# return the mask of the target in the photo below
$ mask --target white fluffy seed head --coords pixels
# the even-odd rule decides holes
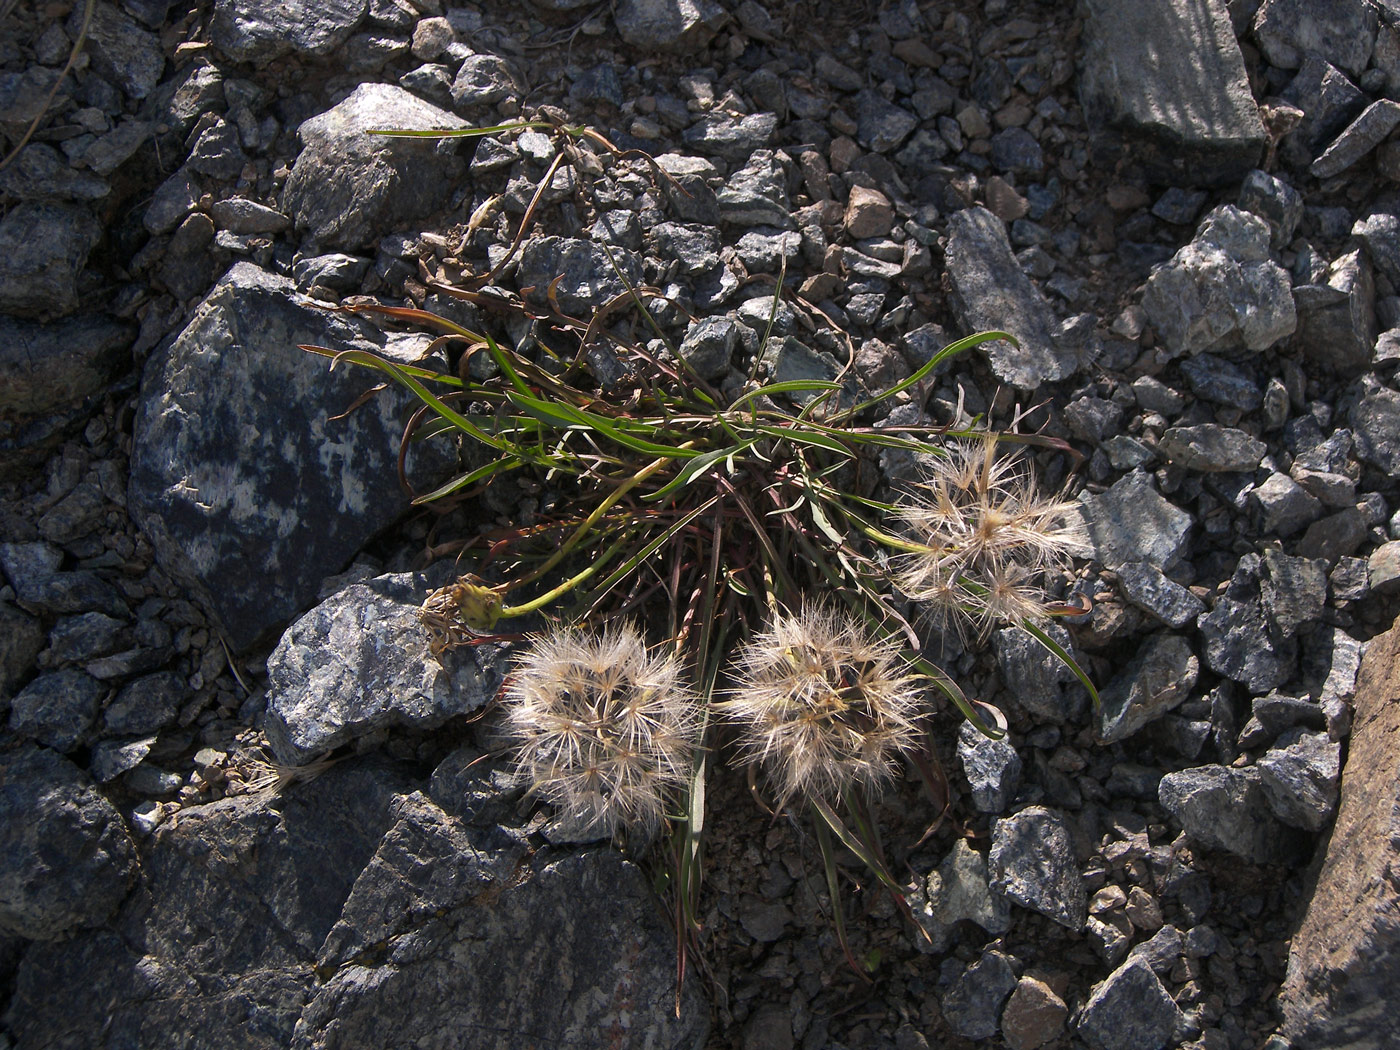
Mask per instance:
[[[894,777],[900,756],[917,748],[921,733],[919,722],[926,710],[926,681],[907,666],[896,643],[872,639],[854,619],[818,606],[805,606],[797,615],[782,613],[738,651],[733,668],[734,685],[720,709],[738,727],[743,761],[762,764],[772,782],[780,807],[793,797],[836,800],[851,787],[878,790]]]
[[[900,517],[910,538],[928,549],[902,555],[897,562],[895,585],[911,598],[926,603],[932,615],[959,629],[971,622],[983,635],[999,622],[1041,618],[1045,609],[1044,595],[1034,582],[1041,573],[1066,566],[1073,555],[1085,553],[1086,542],[1072,501],[1040,496],[1030,471],[1013,457],[999,455],[995,435],[948,443],[944,455],[933,460],[914,500],[901,508]]]
[[[628,827],[650,833],[659,825],[676,790],[688,782],[702,730],[699,704],[676,657],[649,652],[640,634],[630,625],[597,636],[567,628],[535,638],[532,647],[521,655],[503,693],[508,731],[514,740],[517,767],[534,792],[574,818],[612,834]]]

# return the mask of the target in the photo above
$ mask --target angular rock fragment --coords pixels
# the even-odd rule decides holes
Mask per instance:
[[[1041,806],[1033,806],[995,822],[989,863],[993,889],[1024,907],[1037,911],[1069,929],[1077,931],[1083,927],[1087,913],[1087,896],[1074,855],[1069,828],[1058,812]]]
[[[1202,424],[1197,426],[1169,428],[1162,436],[1157,447],[1167,458],[1189,470],[1205,472],[1242,472],[1256,470],[1266,451],[1266,444],[1240,430],[1212,424]]]
[[[120,815],[95,789],[85,774],[69,761],[46,749],[26,744],[0,754],[0,934],[44,941],[58,940],[78,928],[104,923],[126,897],[136,874],[136,854]]]
[[[1121,157],[1142,165],[1155,180],[1171,185],[1222,185],[1235,182],[1257,165],[1265,147],[1265,132],[1246,77],[1243,58],[1224,5],[1175,0],[1140,5],[1127,0],[1086,0],[1080,87],[1081,99],[1094,132],[1093,147],[1101,163],[1112,164]]]
[[[628,43],[638,48],[688,51],[702,49],[730,18],[722,7],[714,0],[620,0],[612,14],[620,36]]]
[[[1170,262],[1154,270],[1143,293],[1142,306],[1157,333],[1173,356],[1242,347],[1253,352],[1267,349],[1295,331],[1297,320],[1289,276],[1270,256],[1270,228],[1263,219],[1224,204],[1207,215],[1192,242],[1176,253]]]
[[[915,919],[928,936],[914,938],[920,951],[928,953],[946,950],[955,925],[962,921],[971,921],[993,936],[1005,932],[1010,926],[1010,906],[1005,897],[990,890],[987,858],[972,849],[964,839],[959,839],[943,861],[911,895],[911,905]]]
[[[1196,681],[1199,663],[1188,642],[1177,635],[1154,635],[1117,677],[1103,689],[1101,700],[1099,736],[1106,744],[1122,740],[1173,709],[1186,699]]]
[[[1082,497],[1082,516],[1097,558],[1111,569],[1132,562],[1147,562],[1169,571],[1187,552],[1189,535],[1194,522],[1190,514],[1178,508],[1158,493],[1150,474],[1138,469],[1123,477],[1104,493]]]
[[[1341,743],[1329,740],[1326,733],[1311,733],[1296,729],[1282,735],[1273,747],[1259,759],[1258,766],[1264,791],[1272,811],[1283,823],[1312,832],[1320,831],[1331,819],[1336,809],[1341,768]]]
[[[1328,146],[1324,153],[1313,162],[1309,169],[1310,174],[1319,179],[1331,178],[1355,164],[1383,141],[1400,123],[1400,103],[1383,98],[1372,104]]]
[[[1304,0],[1265,0],[1255,16],[1253,24],[1254,38],[1270,64],[1285,69],[1297,68],[1307,54],[1314,54],[1358,76],[1367,66],[1376,37],[1378,22],[1376,8],[1365,0],[1336,0],[1323,6]]]
[[[217,0],[209,32],[214,47],[232,60],[261,66],[288,53],[314,57],[327,57],[342,46],[364,17],[368,6],[365,0]]]
[[[49,320],[73,313],[80,305],[77,280],[90,252],[101,238],[101,228],[96,219],[86,208],[68,204],[31,202],[15,206],[0,221],[0,313]]]
[[[1160,780],[1159,801],[1189,836],[1206,848],[1229,852],[1255,864],[1289,863],[1300,860],[1302,840],[1299,834],[1281,824],[1273,814],[1257,768],[1236,769],[1218,765],[1207,765],[1168,774]]]
[[[958,755],[969,783],[973,806],[981,813],[1002,813],[1014,798],[1020,783],[1022,763],[1014,747],[1005,739],[996,740],[986,737],[969,722],[964,722],[959,732]]]
[[[367,134],[371,129],[400,128],[423,130],[465,128],[466,122],[395,86],[371,83],[362,85],[337,106],[304,122],[297,131],[304,148],[292,168],[283,195],[283,209],[320,247],[353,250],[365,247],[387,232],[446,207],[466,164],[456,155],[459,139],[403,139]]]
[[[1018,339],[1019,347],[1001,340],[980,347],[997,376],[1021,389],[1032,390],[1044,383],[1057,381],[1068,375],[1072,367],[1057,351],[1054,335],[1054,319],[1049,306],[1016,262],[1003,223],[980,206],[957,211],[949,221],[949,240],[945,255],[954,308],[964,331],[1006,330]]]
[[[1130,960],[1095,987],[1080,1016],[1077,1031],[1094,1050],[1161,1050],[1171,1041],[1182,1012],[1151,968],[1142,960]]]
[[[1370,368],[1377,337],[1374,281],[1369,258],[1358,250],[1341,255],[1329,267],[1322,283],[1297,286],[1294,291],[1298,321],[1295,342],[1309,359],[1344,376],[1353,376]]]
[[[384,576],[349,586],[322,602],[290,627],[268,659],[269,685],[265,729],[277,760],[289,765],[301,765],[345,743],[383,727],[402,726],[422,730],[435,728],[453,717],[475,712],[495,697],[504,676],[507,651],[500,645],[471,646],[434,656],[419,612],[430,585],[423,575],[409,573]]]

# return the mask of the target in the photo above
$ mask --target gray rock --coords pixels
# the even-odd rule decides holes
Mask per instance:
[[[97,716],[99,706],[107,687],[83,671],[73,667],[41,674],[16,695],[12,701],[9,722],[9,730],[22,737],[33,739],[60,752],[70,752],[84,741]]]
[[[854,102],[857,127],[856,138],[861,147],[877,153],[886,153],[897,148],[919,124],[918,118],[907,110],[890,102],[879,92],[869,89],[862,89],[855,95]]]
[[[1218,765],[1205,765],[1168,774],[1159,781],[1159,801],[1189,836],[1205,848],[1232,853],[1252,863],[1271,864],[1294,862],[1300,858],[1301,837],[1280,823],[1272,813],[1257,768],[1236,769]]]
[[[1257,762],[1265,795],[1274,814],[1286,824],[1311,832],[1318,832],[1332,819],[1337,807],[1341,769],[1341,743],[1329,740],[1327,733],[1311,733],[1292,728]]]
[[[770,375],[773,382],[782,382],[814,380],[831,382],[835,380],[841,369],[832,356],[814,350],[791,335],[779,340],[775,340],[777,347],[770,347],[764,357],[771,359]],[[814,391],[791,392],[785,396],[797,403],[805,403],[817,396]]]
[[[1120,592],[1127,601],[1175,629],[1183,627],[1205,611],[1204,603],[1189,590],[1168,578],[1153,565],[1143,562],[1132,562],[1120,566],[1117,571]]]
[[[1158,494],[1151,475],[1141,471],[1135,471],[1122,478],[1104,493],[1082,497],[1084,523],[1095,550],[1095,557],[1112,570],[1132,562],[1148,562],[1168,572],[1187,552],[1193,517]]]
[[[172,232],[182,223],[188,214],[196,208],[202,194],[202,190],[192,171],[186,166],[179,169],[157,187],[142,216],[143,224],[151,233],[159,234]]]
[[[1240,430],[1212,424],[1202,424],[1197,426],[1169,428],[1162,436],[1158,444],[1159,451],[1172,461],[1189,470],[1205,472],[1243,472],[1257,469],[1267,449],[1265,444]]]
[[[1354,376],[1370,367],[1377,337],[1374,282],[1369,260],[1359,249],[1342,255],[1329,266],[1323,283],[1299,286],[1294,290],[1298,319],[1296,342],[1310,360],[1346,376]]]
[[[1036,139],[1024,127],[1011,127],[998,132],[990,138],[990,157],[993,164],[998,170],[1023,178],[1035,178],[1042,174],[1045,166],[1042,148]]]
[[[1013,799],[1020,785],[1022,765],[1015,748],[1005,739],[996,740],[986,737],[969,722],[963,722],[959,732],[957,753],[970,787],[974,809],[984,813],[1000,813],[1005,811]]]
[[[1093,133],[1092,146],[1099,162],[1109,166],[1121,158],[1141,165],[1158,181],[1172,185],[1223,185],[1235,182],[1257,165],[1265,147],[1265,132],[1247,80],[1243,58],[1223,4],[1198,4],[1182,0],[1138,5],[1122,0],[1082,0],[1085,36],[1081,61],[1080,96]]]
[[[301,765],[345,743],[385,727],[436,728],[452,718],[479,710],[496,695],[505,673],[506,649],[493,644],[451,650],[436,658],[430,651],[429,635],[420,618],[421,605],[430,588],[426,577],[412,573],[385,576],[348,586],[316,606],[288,629],[267,661],[269,685],[264,727],[277,760],[290,765]]]
[[[553,287],[557,302],[566,313],[585,318],[613,298],[626,292],[628,287],[637,288],[642,284],[642,263],[634,253],[618,248],[611,249],[612,263],[603,247],[591,241],[550,236],[530,239],[522,250],[516,278],[522,287],[534,286],[533,298],[538,302],[545,303],[547,291],[556,278],[561,278]]]
[[[394,85],[363,84],[334,108],[303,123],[298,133],[304,147],[294,165],[283,194],[283,208],[320,246],[353,250],[373,244],[380,234],[424,217],[448,206],[455,183],[464,170],[464,162],[456,156],[457,140],[411,140],[368,135],[373,128],[459,129],[467,123]]]
[[[77,281],[89,254],[100,238],[102,229],[94,216],[84,208],[69,204],[26,202],[14,207],[0,221],[0,313],[46,320],[73,313],[80,305]]]
[[[1206,191],[1189,191],[1179,187],[1169,187],[1151,207],[1151,213],[1164,221],[1183,226],[1194,224],[1209,195]]]
[[[1173,356],[1241,347],[1254,351],[1267,349],[1296,330],[1297,320],[1288,274],[1269,257],[1270,229],[1263,219],[1224,204],[1207,215],[1194,240],[1152,273],[1143,294],[1142,305],[1151,324]]]
[[[124,735],[142,736],[159,731],[174,723],[183,705],[191,698],[192,692],[184,676],[169,670],[140,677],[125,684],[103,710],[103,725],[106,732]]]
[[[1321,619],[1326,604],[1328,585],[1328,567],[1326,561],[1287,556],[1274,548],[1264,551],[1264,573],[1261,579],[1261,596],[1265,613],[1278,631],[1287,638],[1294,635],[1300,627]]]
[[[1006,330],[1018,340],[1019,346],[1001,340],[981,345],[991,367],[1001,379],[1023,390],[1033,390],[1043,383],[1059,381],[1068,375],[1073,367],[1058,354],[1054,339],[1054,320],[1052,310],[1018,265],[1002,222],[982,207],[971,207],[955,213],[949,220],[949,235],[945,258],[954,311],[962,328],[968,333],[989,330]]]
[[[291,226],[290,218],[280,212],[251,200],[240,198],[231,198],[213,203],[210,212],[218,227],[237,234],[256,233],[277,233]]]
[[[679,353],[702,378],[710,380],[721,379],[727,374],[735,347],[739,340],[739,326],[732,318],[713,317],[697,319],[690,324],[679,347]]]
[[[462,112],[476,107],[492,105],[520,92],[515,77],[508,64],[499,56],[487,54],[476,54],[465,58],[450,88],[455,108]]]
[[[98,612],[89,612],[61,618],[49,633],[49,661],[51,666],[55,663],[80,663],[115,652],[125,646],[130,641],[127,621]]]
[[[1328,146],[1324,153],[1314,161],[1308,171],[1315,177],[1325,179],[1339,174],[1359,161],[1383,141],[1400,123],[1400,104],[1387,99],[1382,99],[1372,104]]]
[[[1400,280],[1400,216],[1383,212],[1377,212],[1364,219],[1358,219],[1352,229],[1352,235],[1360,239],[1366,247],[1367,254],[1374,267],[1386,276],[1393,284]]]
[[[915,919],[927,935],[914,938],[919,950],[926,953],[943,952],[949,946],[954,926],[961,921],[973,922],[989,934],[996,935],[1008,931],[1010,924],[1010,906],[1005,897],[991,891],[986,857],[971,848],[965,839],[959,838],[941,864],[912,892],[910,902]]]
[[[1152,635],[1128,665],[1102,690],[1099,717],[1099,738],[1106,743],[1113,743],[1127,738],[1181,704],[1189,695],[1197,680],[1199,663],[1188,642],[1178,635]]]
[[[1087,693],[1069,668],[1028,632],[1019,627],[1008,627],[994,632],[993,642],[999,667],[1006,686],[1015,703],[1038,719],[1060,724],[1076,722],[1088,702]],[[1069,633],[1057,623],[1046,629],[1055,641],[1073,654],[1073,648]]]
[[[1006,955],[998,951],[987,951],[962,974],[942,996],[942,1013],[950,1028],[963,1038],[977,1040],[988,1039],[997,1034],[1002,1006],[1017,984],[1017,978]]]
[[[1355,437],[1356,453],[1359,459],[1390,477],[1400,476],[1400,393],[1378,385],[1366,393],[1351,411],[1351,423]]]
[[[357,289],[371,261],[364,257],[348,255],[341,253],[330,253],[301,259],[293,267],[293,274],[298,290],[305,291],[317,285],[336,291],[347,292]]]
[[[1264,0],[1253,21],[1254,38],[1269,63],[1281,69],[1297,68],[1307,54],[1316,54],[1356,76],[1367,67],[1376,37],[1378,21],[1375,7],[1364,0],[1339,0],[1320,7],[1305,0]]]
[[[1367,105],[1368,99],[1342,72],[1316,54],[1308,54],[1304,59],[1298,74],[1280,96],[1282,100],[1297,107],[1304,115],[1295,128],[1282,139],[1280,154],[1289,165],[1296,168],[1306,168],[1327,143],[1331,142]]]
[[[35,666],[37,656],[45,647],[46,635],[39,620],[5,601],[0,601],[0,715],[8,710],[8,702],[21,681],[29,678]]]
[[[109,176],[132,157],[136,152],[152,135],[152,126],[144,121],[122,120],[112,131],[98,138],[81,156],[81,163],[99,175]]]
[[[1179,929],[1169,925],[1163,925],[1151,938],[1133,947],[1128,953],[1127,962],[1138,960],[1145,962],[1156,974],[1165,975],[1170,971],[1182,953],[1184,939]],[[1161,922],[1159,906],[1154,921]],[[1132,894],[1129,895],[1129,907],[1131,907]]]
[[[1069,827],[1058,813],[1045,807],[1033,806],[995,822],[989,861],[993,889],[1026,908],[1037,911],[1074,932],[1083,928],[1087,914],[1087,896],[1074,855]]]
[[[325,362],[296,348],[306,344],[418,354],[422,340],[390,338],[371,326],[316,310],[297,301],[292,282],[239,262],[220,281],[167,351],[148,361],[135,428],[129,497],[131,515],[152,540],[158,562],[220,615],[229,645],[240,651],[283,624],[315,597],[322,578],[341,569],[363,543],[397,517],[403,504],[395,464],[403,414],[414,399],[396,392],[378,397],[338,422],[326,419],[353,404],[373,379],[346,369],[328,370]],[[410,452],[411,472],[420,484],[440,482],[450,465],[449,451],[438,445],[423,445]]]
[[[1080,1014],[1077,1027],[1078,1034],[1095,1050],[1161,1050],[1171,1042],[1181,1017],[1181,1011],[1151,967],[1141,960],[1129,960],[1095,987]]]
[[[1251,412],[1259,408],[1263,400],[1263,392],[1255,381],[1241,368],[1212,354],[1203,353],[1183,360],[1179,368],[1195,395],[1206,400]]]
[[[1099,445],[1108,437],[1117,435],[1122,423],[1123,409],[1114,402],[1101,398],[1085,396],[1076,399],[1064,407],[1064,417],[1072,435],[1076,438]]]
[[[1397,659],[1400,654],[1400,629],[1394,628],[1371,641],[1356,689],[1355,712],[1337,820],[1325,847],[1313,894],[1290,945],[1287,974],[1279,999],[1284,1015],[1283,1031],[1295,1046],[1387,1046],[1394,1043],[1395,1027],[1387,1006],[1390,990],[1400,978],[1400,926],[1396,922],[1392,874],[1400,861],[1400,813],[1395,804],[1400,783],[1400,752],[1394,745],[1400,730],[1400,707],[1393,700],[1400,688]]]
[[[1321,519],[1308,528],[1301,540],[1295,545],[1295,552],[1300,557],[1322,559],[1330,563],[1355,552],[1368,537],[1365,519],[1357,507],[1350,507]]]
[[[696,225],[666,222],[657,224],[648,231],[655,252],[666,261],[675,260],[680,273],[694,276],[707,273],[721,264],[719,231],[711,226]]]
[[[240,132],[234,124],[218,119],[199,134],[191,150],[187,164],[192,170],[215,179],[230,181],[239,178],[249,159],[242,149]]]
[[[145,99],[156,86],[165,67],[165,49],[157,35],[142,28],[127,14],[114,5],[100,1],[94,5],[92,19],[88,28],[85,52],[90,55],[93,69],[134,99]],[[75,39],[82,24],[84,11],[76,7],[66,23],[70,38]]]
[[[57,150],[45,143],[31,143],[21,150],[4,170],[0,171],[0,191],[22,200],[93,201],[108,196],[111,187],[106,180],[93,175],[75,170]]]
[[[136,876],[137,857],[120,816],[76,766],[50,751],[26,744],[0,753],[0,934],[53,942],[82,927],[102,924],[124,900]]]
[[[342,764],[280,795],[243,796],[183,810],[178,820],[164,822],[153,832],[141,856],[143,889],[113,920],[114,929],[81,933],[65,942],[34,946],[21,961],[6,1023],[21,1045],[90,1046],[93,1032],[129,1033],[133,1045],[198,1046],[236,1030],[240,1045],[260,1050],[290,1047],[302,1007],[316,991],[315,961],[355,882],[393,821],[391,805],[406,785],[403,777],[366,764]],[[386,913],[405,914],[404,902],[385,902]]]
[[[792,228],[793,222],[790,216],[785,174],[771,150],[755,150],[744,166],[735,172],[716,195],[721,218],[727,224],[746,227],[767,225],[783,229]]]
[[[1229,597],[1220,597],[1212,611],[1198,618],[1198,627],[1206,639],[1205,661],[1210,670],[1246,685],[1254,693],[1264,693],[1283,684],[1292,675],[1296,661],[1296,647],[1289,639],[1273,637],[1258,600],[1239,600]]]
[[[1400,589],[1400,541],[1390,541],[1378,547],[1367,559],[1367,567],[1371,589],[1381,594],[1391,594]]]
[[[347,40],[363,19],[367,8],[367,0],[277,0],[216,0],[213,17],[210,23],[209,38],[215,48],[230,59],[260,66],[289,53],[305,56],[325,58],[335,53]]]
[[[1297,726],[1303,726],[1315,729],[1324,729],[1327,723],[1326,713],[1320,705],[1308,699],[1271,693],[1267,696],[1254,698],[1251,702],[1251,718],[1239,732],[1238,743],[1241,748],[1254,748],[1268,744],[1285,731]]]
[[[107,739],[99,741],[92,747],[89,770],[94,780],[100,784],[105,784],[140,765],[149,754],[158,738],[154,735],[135,739]]]
[[[626,42],[638,48],[689,51],[702,49],[728,20],[727,12],[714,0],[620,0],[613,13],[618,32]]]
[[[79,314],[46,325],[0,314],[0,463],[33,461],[32,452],[41,451],[84,423],[109,390],[109,384],[128,366],[130,340],[135,331],[130,325],[101,315]]]
[[[772,113],[759,113],[742,116],[735,116],[719,113],[706,113],[701,115],[682,133],[682,140],[688,146],[704,154],[713,155],[732,161],[745,161],[756,150],[770,147],[778,122],[777,116]]]
[[[1281,249],[1291,242],[1303,213],[1303,196],[1289,184],[1269,173],[1256,169],[1249,172],[1242,183],[1237,203],[1240,208],[1261,217],[1268,223],[1271,233],[1270,244],[1275,249]]]

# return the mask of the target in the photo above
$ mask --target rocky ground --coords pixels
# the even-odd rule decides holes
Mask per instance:
[[[796,3],[371,0],[69,3],[6,6],[0,56],[0,457],[0,1047],[363,1046],[1060,1047],[1123,1050],[1396,1044],[1375,1016],[1395,947],[1333,888],[1390,862],[1394,716],[1356,684],[1367,642],[1392,624],[1400,581],[1400,101],[1400,10],[1364,0]],[[785,259],[772,373],[886,388],[956,337],[994,326],[1019,337],[958,360],[898,421],[988,419],[1065,438],[1083,457],[1042,456],[1042,471],[1080,497],[1096,555],[1065,586],[1093,599],[1093,614],[1057,630],[1103,691],[1103,711],[1019,629],[943,655],[966,691],[1006,711],[1010,736],[991,742],[939,715],[953,818],[915,847],[934,814],[912,783],[886,797],[880,816],[922,932],[851,864],[845,905],[859,977],[842,958],[815,848],[800,824],[768,820],[733,773],[715,773],[702,949],[677,1000],[672,935],[649,885],[652,861],[571,838],[493,762],[490,705],[508,661],[503,645],[432,657],[416,608],[453,565],[423,558],[479,517],[528,522],[549,493],[504,485],[448,520],[407,513],[395,466],[408,400],[389,390],[347,415],[368,380],[296,349],[299,343],[418,356],[431,337],[323,309],[358,296],[431,309],[528,346],[530,324],[491,303],[524,300],[584,316],[624,289],[600,243],[628,276],[671,297],[658,320],[722,388],[758,346]],[[428,143],[372,138],[371,127],[480,128],[538,114],[595,128],[621,151],[572,145],[540,131]],[[450,449],[422,446],[408,464],[420,489],[453,468]],[[497,267],[485,297],[463,303],[435,287]],[[1356,733],[1332,855],[1326,856],[1356,706]],[[509,247],[547,174],[526,239]],[[1367,673],[1388,698],[1387,664]]]

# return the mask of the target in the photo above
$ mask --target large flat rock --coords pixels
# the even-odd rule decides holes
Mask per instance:
[[[1394,990],[1400,981],[1400,702],[1400,626],[1394,628],[1373,640],[1363,660],[1355,694],[1350,750],[1342,778],[1340,808],[1307,911],[1291,944],[1287,977],[1280,995],[1287,1035],[1299,1049],[1361,1047],[1389,1050],[1400,1047],[1400,1033],[1393,1021]]]
[[[1141,166],[1148,175],[1171,185],[1225,185],[1239,181],[1260,160],[1267,140],[1247,79],[1242,56],[1224,0],[1080,0],[1084,29],[1079,92],[1091,126],[1094,154],[1099,163],[1112,164],[1124,159]]]
[[[408,503],[397,480],[396,455],[412,396],[390,389],[337,420],[376,380],[377,374],[346,366],[331,371],[326,360],[298,349],[298,344],[379,350],[386,348],[383,332],[300,302],[289,280],[240,262],[221,279],[168,350],[147,363],[134,436],[129,501],[132,517],[152,541],[158,562],[174,577],[193,589],[219,618],[229,644],[243,651],[314,601],[322,578],[339,572],[369,538],[395,520]],[[425,455],[420,481],[442,480],[449,465],[447,443],[433,441],[412,456]]]

